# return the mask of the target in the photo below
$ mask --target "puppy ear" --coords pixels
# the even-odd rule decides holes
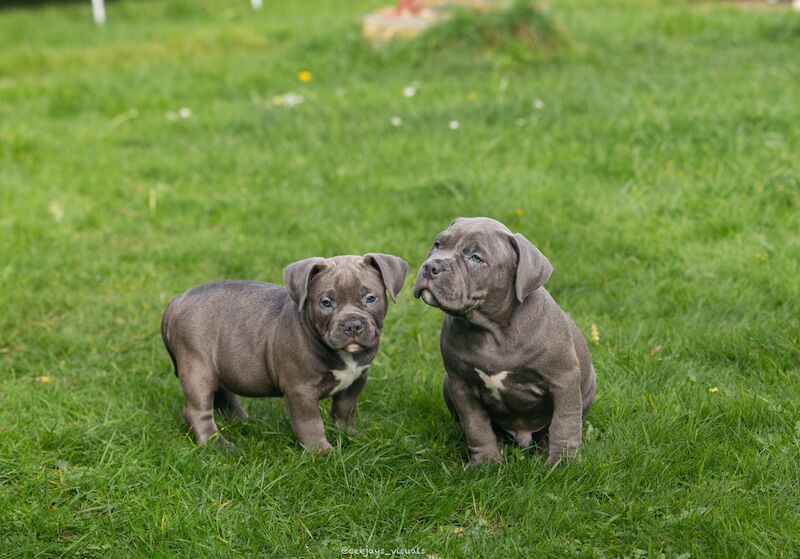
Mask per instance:
[[[393,302],[396,302],[396,297],[403,285],[408,269],[408,265],[406,261],[396,256],[382,253],[370,253],[363,256],[366,263],[377,268],[380,273],[385,287]]]
[[[291,264],[283,269],[284,284],[291,298],[295,303],[299,310],[303,308],[307,296],[310,280],[320,271],[326,266],[324,258],[316,257],[312,257]]]
[[[517,255],[517,266],[515,284],[516,297],[520,303],[531,293],[543,285],[549,278],[553,270],[551,263],[536,247],[521,234],[517,233],[511,237],[511,242]]]

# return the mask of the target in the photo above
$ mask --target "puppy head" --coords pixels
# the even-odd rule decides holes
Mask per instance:
[[[332,350],[353,352],[377,348],[388,306],[386,294],[394,301],[403,284],[408,268],[407,262],[398,257],[377,252],[362,256],[340,256],[328,259],[313,257],[294,263],[284,269],[284,281],[290,296],[322,342]]]
[[[552,272],[552,266],[544,255],[521,234],[513,234],[504,224],[489,218],[458,218],[444,231],[437,236],[427,258],[419,270],[414,289],[414,296],[451,314],[462,316],[474,310],[482,312],[488,316],[498,316],[509,310],[510,306],[523,301],[527,296],[545,283]]]

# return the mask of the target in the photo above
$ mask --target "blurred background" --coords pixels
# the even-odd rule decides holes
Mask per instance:
[[[422,545],[430,556],[630,556],[634,557],[793,556],[800,554],[797,480],[800,301],[800,15],[789,2],[678,0],[402,2],[378,1],[120,0],[105,1],[100,25],[91,1],[0,1],[0,488],[0,555],[101,555],[124,546],[133,553],[246,555],[273,548],[288,556],[337,556],[340,545]],[[320,463],[298,451],[279,400],[247,401],[253,420],[245,426],[222,422],[243,453],[235,458],[192,446],[183,430],[180,390],[157,332],[161,313],[171,297],[198,284],[228,277],[280,282],[283,266],[306,257],[381,251],[407,258],[412,279],[436,234],[458,216],[494,216],[535,243],[555,265],[548,288],[590,341],[600,385],[578,466],[550,475],[541,471],[538,455],[508,448],[501,472],[462,473],[464,444],[441,402],[440,314],[413,299],[408,286],[390,310],[383,342],[360,405],[360,437],[340,440],[336,458]]]

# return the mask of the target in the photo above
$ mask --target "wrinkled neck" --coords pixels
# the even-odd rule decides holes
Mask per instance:
[[[335,354],[336,352],[325,344],[320,334],[308,318],[305,307],[298,310],[299,322],[313,351],[320,356],[329,356]]]

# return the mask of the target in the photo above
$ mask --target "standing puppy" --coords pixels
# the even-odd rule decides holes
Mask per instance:
[[[225,281],[199,286],[175,298],[167,307],[161,323],[162,338],[173,361],[185,395],[184,417],[199,445],[217,434],[219,443],[226,444],[214,421],[214,408],[233,413],[240,419],[248,418],[237,399],[236,394],[251,397],[284,396],[294,434],[301,445],[310,450],[326,452],[332,448],[326,439],[318,405],[319,400],[332,395],[330,417],[335,426],[349,433],[354,433],[354,414],[358,397],[366,382],[367,370],[377,352],[387,307],[386,290],[393,301],[403,284],[408,267],[404,260],[388,254],[368,254],[364,256],[340,256],[328,259],[314,257],[291,264],[284,271],[285,287],[254,281]]]
[[[458,218],[438,236],[416,279],[414,296],[447,313],[441,330],[441,351],[446,371],[443,390],[448,408],[462,426],[468,443],[471,467],[500,460],[497,432],[508,434],[522,447],[529,446],[534,437],[541,441],[549,439],[547,466],[573,457],[581,441],[583,420],[589,411],[595,391],[595,374],[585,340],[572,321],[560,308],[543,286],[553,269],[544,255],[522,235],[513,233],[501,223],[488,218]]]

